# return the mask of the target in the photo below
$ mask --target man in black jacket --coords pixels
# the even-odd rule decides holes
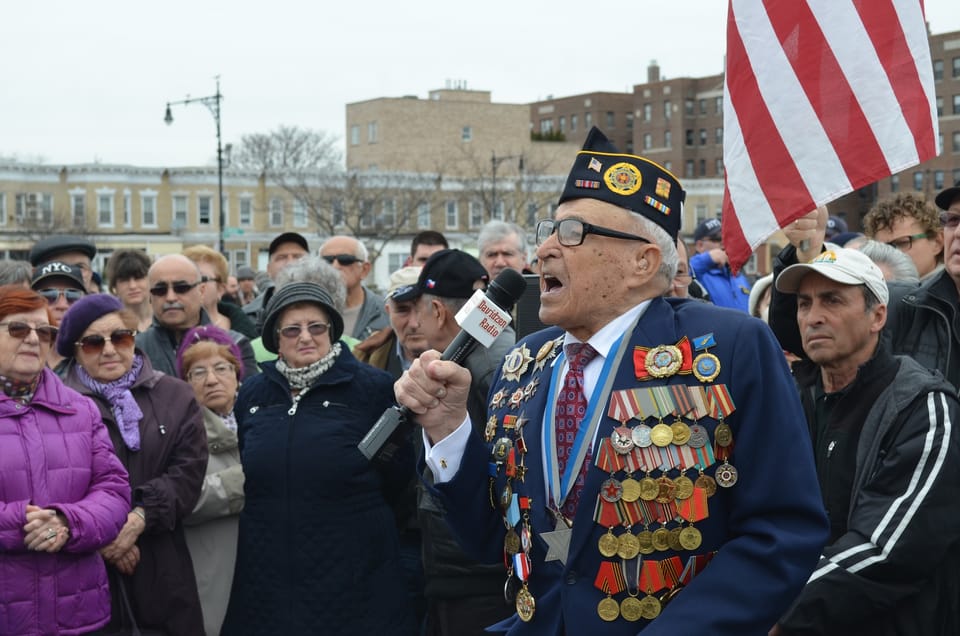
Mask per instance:
[[[771,635],[818,634],[883,635],[960,634],[957,567],[960,562],[960,517],[955,512],[955,491],[960,475],[960,436],[955,429],[960,407],[953,388],[936,372],[925,369],[908,357],[890,355],[879,343],[887,313],[888,291],[880,269],[861,252],[839,248],[826,250],[808,263],[789,266],[775,279],[781,293],[797,294],[797,322],[806,359],[796,364],[795,371],[813,443],[821,491],[831,524],[830,538],[816,570],[795,603],[771,631]]]

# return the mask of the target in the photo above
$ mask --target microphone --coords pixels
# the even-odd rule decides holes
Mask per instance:
[[[461,364],[479,344],[488,348],[512,320],[511,311],[527,285],[522,275],[509,268],[503,270],[489,285],[485,293],[478,289],[454,317],[462,329],[444,351],[440,359]],[[386,410],[357,446],[360,451],[368,460],[384,464],[389,463],[403,445],[410,428],[409,421],[411,412],[406,406],[392,406]]]

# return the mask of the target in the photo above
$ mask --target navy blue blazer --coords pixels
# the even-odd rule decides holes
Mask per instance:
[[[593,585],[602,559],[597,540],[607,531],[592,520],[599,486],[610,474],[590,464],[576,517],[567,562],[543,561],[548,548],[540,534],[553,530],[556,521],[547,509],[541,435],[551,370],[547,363],[536,391],[518,407],[504,404],[490,410],[498,419],[497,437],[503,436],[503,414],[521,414],[528,419],[523,434],[527,447],[525,480],[513,479],[513,491],[531,498],[530,521],[533,532],[529,589],[536,601],[535,616],[525,624],[516,614],[493,631],[518,635],[609,634],[679,635],[695,633],[723,636],[765,635],[798,594],[816,564],[828,530],[817,481],[806,422],[794,383],[779,345],[765,324],[740,312],[689,300],[654,298],[634,330],[611,391],[667,384],[703,384],[692,375],[676,375],[660,380],[636,380],[632,353],[635,346],[652,347],[712,333],[717,344],[709,350],[720,359],[720,372],[712,384],[725,384],[737,409],[725,421],[732,428],[735,445],[730,461],[739,470],[739,480],[732,488],[720,488],[709,501],[709,517],[695,525],[702,533],[702,545],[695,551],[655,553],[649,557],[657,560],[677,555],[685,562],[690,555],[716,552],[711,562],[651,621],[601,620],[597,604],[607,596]],[[503,558],[504,521],[501,511],[491,506],[488,471],[492,447],[475,428],[456,476],[435,488],[448,513],[446,517],[466,550],[484,563]],[[504,379],[501,368],[491,387],[491,397],[503,389],[507,395],[528,384],[536,372],[532,363],[519,381]],[[562,330],[552,328],[535,333],[521,341],[535,356],[545,342],[562,337]],[[608,417],[605,403],[592,457],[601,442],[619,423]],[[714,440],[715,419],[699,419]],[[500,493],[506,480],[501,469],[493,492]],[[719,461],[704,472],[713,476]]]

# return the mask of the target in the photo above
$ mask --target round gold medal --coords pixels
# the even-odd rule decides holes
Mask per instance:
[[[727,447],[732,443],[733,437],[731,428],[726,423],[721,423],[714,429],[714,437],[718,445],[722,447]]]
[[[682,445],[687,443],[691,436],[691,432],[689,426],[685,423],[679,420],[671,424],[671,428],[673,437],[673,443],[677,445]]]
[[[639,599],[633,596],[629,596],[620,602],[620,615],[626,620],[630,622],[634,622],[640,619],[642,615],[642,605]]]
[[[526,586],[523,586],[517,593],[515,605],[517,613],[521,620],[525,622],[530,622],[533,618],[535,611],[535,599]]]
[[[610,622],[616,620],[619,616],[620,612],[619,603],[609,596],[599,603],[597,608],[598,614],[604,621]]]
[[[663,475],[657,480],[658,486],[658,495],[656,498],[657,503],[665,504],[670,502],[675,499],[676,485],[673,480]]]
[[[682,551],[682,545],[680,542],[680,538],[681,528],[677,527],[670,530],[669,545],[671,550],[676,551]]]
[[[618,538],[618,549],[617,554],[620,558],[628,560],[636,557],[639,553],[639,542],[636,536],[634,535],[629,530]]]
[[[696,356],[693,362],[693,373],[698,380],[705,383],[711,382],[719,375],[720,369],[720,362],[716,355],[705,352]]]
[[[670,531],[665,528],[660,528],[652,533],[652,544],[655,550],[660,552],[667,551],[670,547]]]
[[[636,535],[638,543],[638,549],[640,554],[648,555],[654,552],[653,539],[652,533],[648,530],[643,530]]]
[[[681,530],[679,539],[682,547],[686,550],[695,550],[699,548],[702,542],[702,535],[699,530],[692,526],[687,526]]]
[[[520,549],[520,539],[518,535],[514,530],[510,529],[506,533],[504,541],[504,547],[506,554],[513,555],[518,553]]]
[[[639,481],[640,489],[640,498],[646,501],[652,501],[656,499],[659,493],[659,486],[656,480],[655,480],[650,477],[646,477]]]
[[[660,601],[655,597],[651,595],[647,595],[640,601],[641,605],[641,617],[648,620],[652,620],[659,616],[661,609]]]
[[[645,367],[648,373],[655,378],[662,378],[672,376],[679,370],[682,365],[683,358],[680,349],[673,345],[659,345],[652,348],[648,351],[644,361]]]
[[[689,478],[683,475],[681,475],[674,479],[674,483],[676,487],[675,498],[682,500],[687,499],[693,494],[694,484]]]
[[[661,422],[651,429],[651,439],[654,445],[661,447],[665,447],[671,444],[673,440],[673,432],[670,426]]]
[[[641,492],[641,484],[631,477],[627,477],[621,482],[622,490],[621,499],[629,503],[635,502],[640,498]]]
[[[613,534],[612,529],[608,529],[607,533],[603,534],[598,541],[598,548],[601,555],[608,558],[616,555],[619,548],[619,542],[616,536]]]
[[[706,492],[707,497],[711,497],[716,493],[717,487],[716,481],[709,475],[702,474],[696,479],[695,486],[702,489]]]

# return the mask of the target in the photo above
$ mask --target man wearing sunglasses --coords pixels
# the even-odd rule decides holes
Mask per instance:
[[[152,325],[136,337],[137,346],[148,356],[154,368],[175,377],[179,377],[176,365],[176,353],[183,335],[190,329],[199,325],[211,324],[210,318],[202,306],[202,276],[196,264],[182,254],[170,254],[158,258],[150,268],[147,277],[154,317]],[[238,331],[227,330],[242,352],[245,375],[253,375],[259,372],[249,339]]]
[[[306,256],[309,252],[309,246],[305,237],[295,232],[285,232],[275,237],[271,242],[268,249],[269,260],[267,265],[266,272],[269,277],[269,283],[254,300],[244,305],[242,309],[250,318],[254,324],[259,324],[260,315],[275,291],[273,283],[280,271],[290,264]]]
[[[344,333],[362,341],[375,332],[389,325],[389,320],[384,309],[384,299],[364,286],[363,282],[369,273],[371,268],[366,247],[362,242],[351,236],[339,235],[328,238],[322,245],[319,252],[320,256],[339,271],[347,288],[347,298],[345,307],[342,313],[345,325]]]

